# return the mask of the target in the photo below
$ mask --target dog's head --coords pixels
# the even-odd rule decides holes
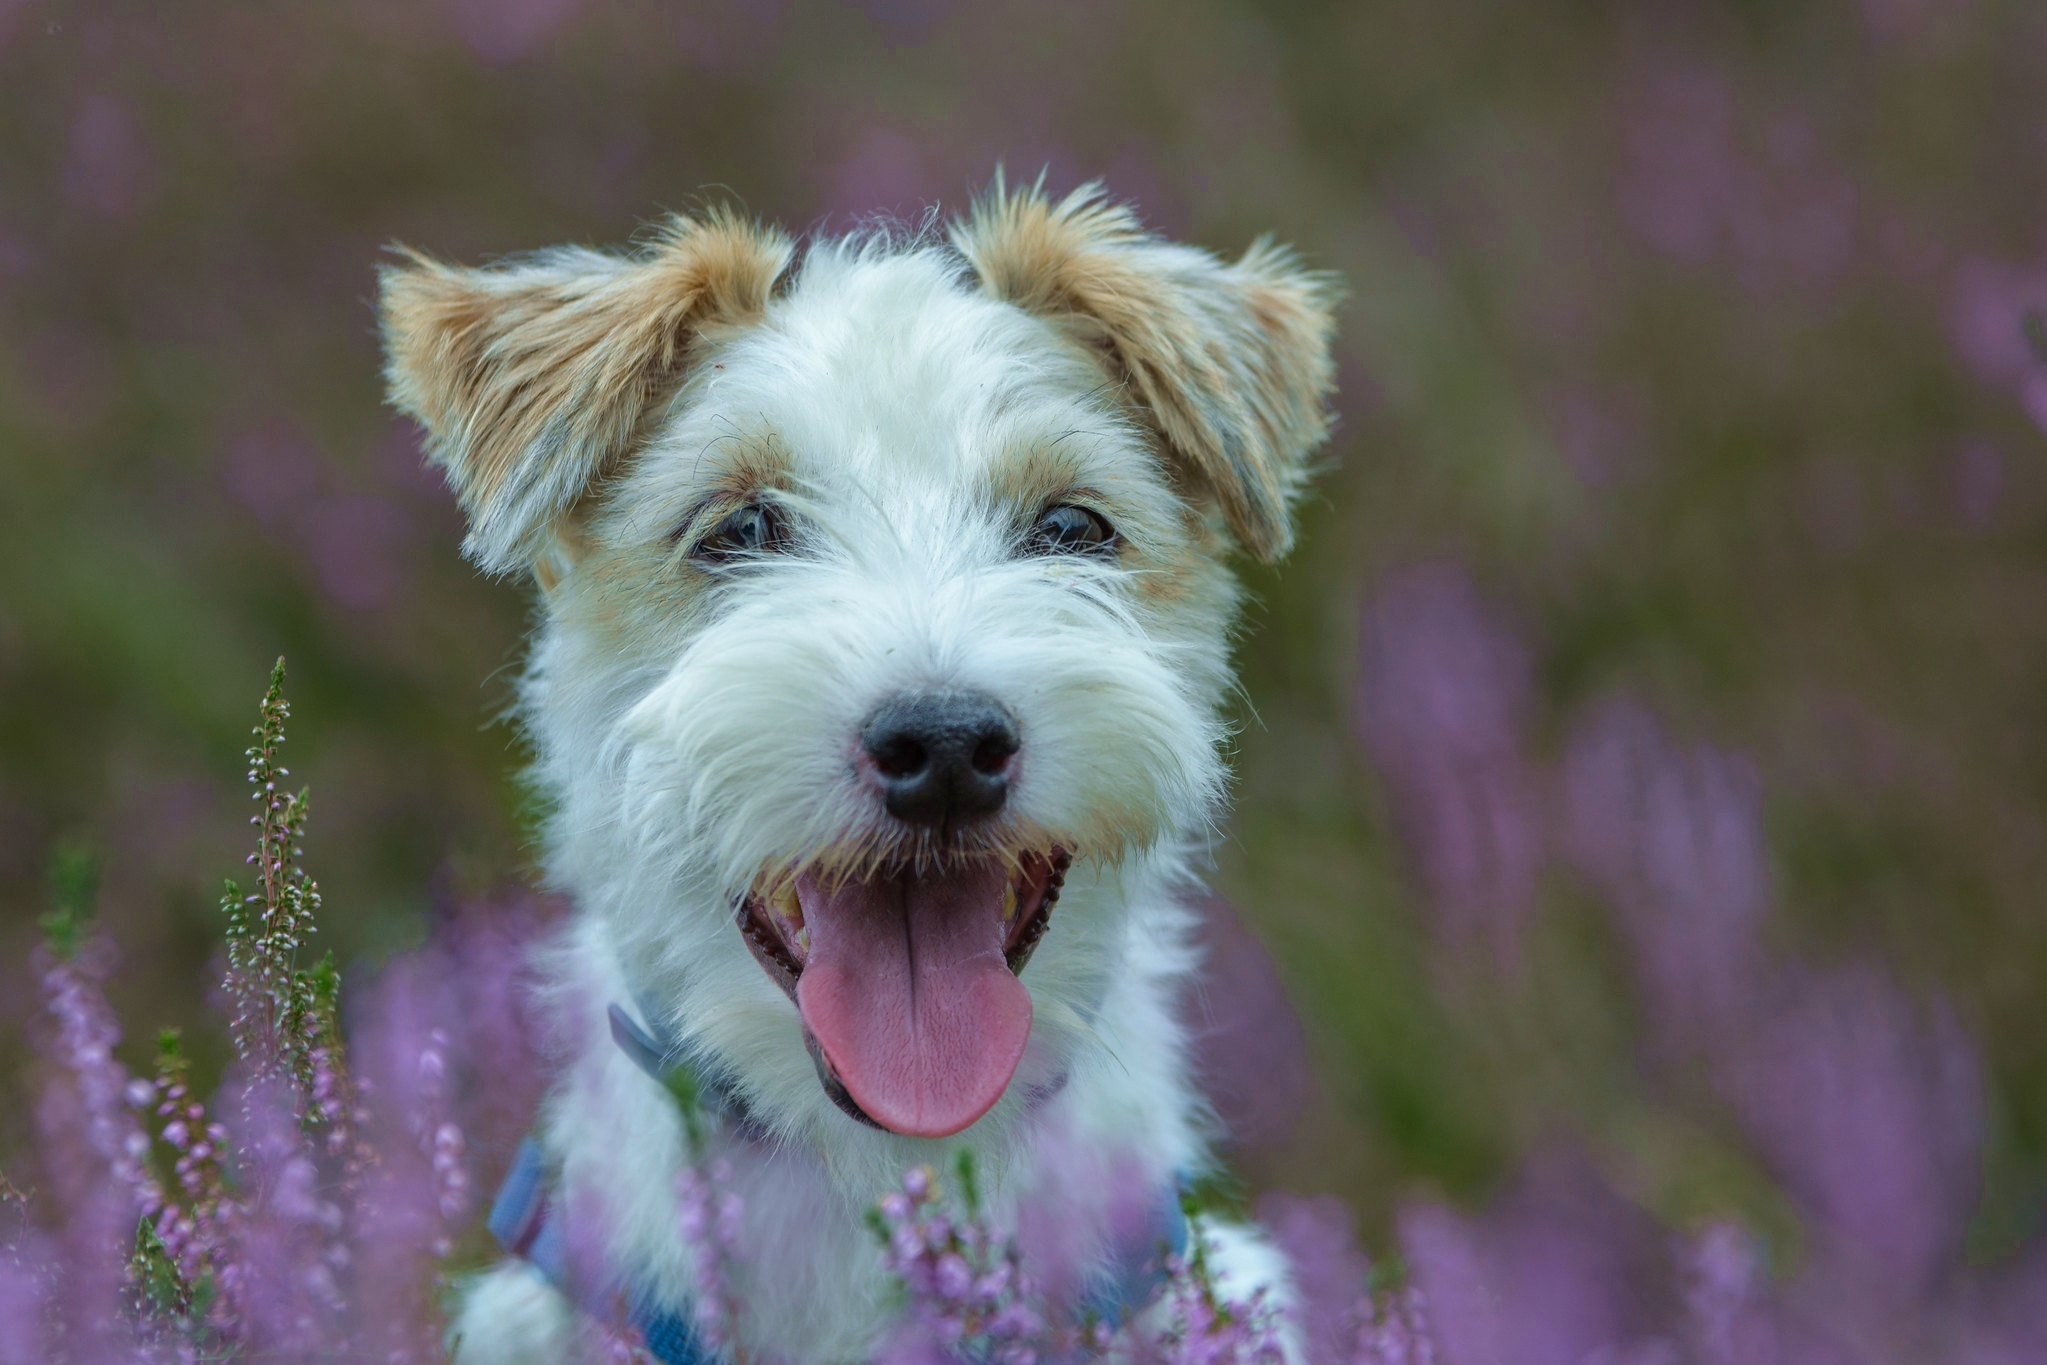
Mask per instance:
[[[1222,785],[1219,718],[1236,590],[1223,562],[1231,543],[1269,560],[1291,542],[1290,503],[1326,430],[1331,288],[1263,245],[1233,263],[1145,235],[1130,215],[1086,190],[1058,203],[997,187],[949,238],[818,242],[796,270],[789,240],[721,214],[678,220],[633,256],[566,250],[476,271],[409,257],[384,273],[382,307],[393,401],[419,420],[469,519],[468,553],[489,571],[534,573],[546,608],[525,710],[558,811],[551,840],[556,874],[610,917],[631,972],[703,1055],[771,1099],[812,1068],[841,1109],[907,1136],[944,1136],[971,1126],[1005,1094],[1050,1013],[1075,1034],[1117,965],[1123,883],[1169,862],[1214,817]],[[1072,907],[1045,939],[1063,884]]]

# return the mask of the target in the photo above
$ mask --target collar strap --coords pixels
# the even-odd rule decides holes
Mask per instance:
[[[766,1140],[767,1130],[729,1083],[715,1072],[688,1064],[681,1048],[643,1025],[616,1002],[607,1007],[608,1028],[615,1045],[641,1070],[669,1090],[679,1105],[701,1109],[724,1120],[735,1136],[750,1142]],[[648,1021],[658,1017],[640,1004],[640,1012]]]
[[[555,1288],[591,1316],[602,1320],[618,1307],[618,1299],[577,1285],[569,1266],[561,1212],[554,1197],[548,1160],[538,1141],[530,1135],[523,1140],[492,1207],[486,1226],[504,1251],[527,1262]],[[647,1353],[664,1365],[717,1365],[720,1356],[705,1345],[691,1323],[689,1313],[662,1308],[641,1292],[622,1299],[628,1323],[639,1333]]]

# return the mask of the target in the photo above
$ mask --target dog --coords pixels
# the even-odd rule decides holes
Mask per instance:
[[[473,269],[402,251],[382,272],[379,308],[391,403],[418,422],[468,521],[464,551],[483,571],[537,583],[538,624],[516,704],[544,799],[543,871],[577,910],[544,971],[564,1027],[562,1072],[492,1223],[514,1254],[465,1286],[451,1335],[463,1365],[553,1365],[586,1349],[605,1302],[631,1317],[661,1360],[864,1361],[893,1341],[905,1315],[867,1220],[912,1167],[951,1172],[960,1149],[974,1155],[990,1224],[1050,1228],[1078,1285],[1121,1276],[1109,1208],[1154,1198],[1150,1237],[1194,1238],[1223,1293],[1279,1310],[1291,1293],[1284,1259],[1251,1227],[1178,1213],[1174,1187],[1210,1165],[1211,1122],[1191,1079],[1178,1003],[1197,969],[1187,906],[1226,795],[1225,710],[1240,597],[1232,555],[1275,561],[1291,548],[1294,505],[1329,430],[1334,282],[1265,240],[1234,261],[1156,237],[1094,185],[1058,200],[999,178],[962,218],[799,243],[723,209],[675,217],[629,252],[563,248]],[[702,1247],[679,1230],[677,1179],[709,1162],[744,1209],[726,1284],[708,1286]],[[730,1308],[723,1334],[694,1330],[706,1292]]]

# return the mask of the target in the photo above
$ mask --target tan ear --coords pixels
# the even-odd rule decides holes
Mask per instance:
[[[1307,459],[1330,431],[1326,403],[1335,375],[1330,348],[1338,289],[1332,276],[1302,269],[1289,250],[1261,239],[1235,263],[1149,235],[1128,208],[1105,201],[1100,185],[1085,185],[1055,205],[1036,187],[1010,193],[999,176],[993,188],[951,232],[954,245],[974,266],[987,292],[1065,326],[1102,349],[1109,366],[1170,448],[1214,494],[1232,531],[1247,550],[1268,561],[1282,557],[1292,543],[1291,503],[1307,477]]]
[[[793,250],[787,237],[716,210],[705,218],[671,217],[652,244],[629,255],[566,247],[479,270],[450,266],[413,252],[380,272],[380,313],[390,402],[426,427],[429,460],[442,468],[469,521],[465,552],[488,572],[514,572],[537,562],[555,522],[635,440],[649,408],[680,380],[692,339],[714,325],[758,318]]]

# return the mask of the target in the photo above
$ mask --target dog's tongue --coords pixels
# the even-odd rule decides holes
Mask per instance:
[[[909,1136],[944,1137],[968,1128],[1000,1099],[1025,1051],[1033,1014],[1028,991],[1005,962],[1004,894],[1009,875],[993,861],[953,872],[826,885],[806,875],[797,886],[809,939],[809,954],[795,992],[803,1019],[840,1081],[867,1116],[889,1129]]]

